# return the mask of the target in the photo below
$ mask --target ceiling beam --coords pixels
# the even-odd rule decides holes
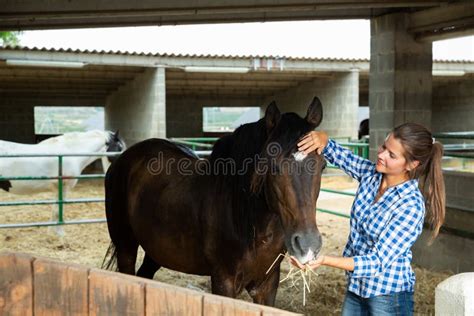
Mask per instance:
[[[0,90],[0,94],[7,95],[13,95],[20,96],[32,94],[30,95],[36,95],[41,96],[39,95],[62,96],[78,96],[99,97],[104,97],[108,95],[106,91],[100,91],[96,92],[85,89],[56,89],[40,90],[24,88],[13,88],[7,89],[2,87]]]
[[[375,0],[367,1],[345,0],[302,0],[296,1],[254,0],[222,1],[218,2],[209,0],[197,1],[127,1],[119,0],[115,1],[85,0],[73,3],[69,0],[57,0],[49,6],[47,12],[44,5],[51,1],[43,0],[24,0],[20,2],[16,0],[2,0],[2,12],[12,15],[34,17],[30,14],[35,12],[39,15],[48,15],[57,18],[63,14],[78,17],[100,14],[105,16],[128,17],[148,15],[169,15],[174,16],[181,15],[220,14],[258,12],[278,12],[312,10],[319,9],[333,9],[344,8],[348,9],[357,8],[385,8],[408,7],[428,7],[450,2],[446,0],[442,1],[414,0],[410,1],[402,0]]]
[[[21,83],[1,82],[0,89],[5,89],[10,91],[14,91],[17,89],[23,90],[21,89],[44,91],[76,91],[80,90],[100,93],[108,93],[117,89],[119,87],[111,86],[104,87],[93,85],[75,85],[55,83],[49,83],[44,84],[38,83],[39,84],[29,83]]]
[[[271,72],[267,73],[263,72],[250,72],[246,74],[227,74],[195,73],[190,73],[171,71],[166,71],[166,80],[172,79],[189,80],[187,79],[208,80],[237,80],[268,81],[268,80],[275,81],[283,81],[306,80],[317,78],[330,78],[334,77],[334,73],[324,73],[312,72],[299,73],[295,72],[289,73],[285,71],[283,72]]]
[[[26,75],[4,76],[0,75],[0,83],[8,82],[15,83],[35,83],[39,82],[46,83],[54,83],[74,85],[82,84],[91,85],[93,84],[97,86],[118,86],[123,84],[127,81],[123,80],[115,80],[100,78],[68,78],[51,76],[47,76],[43,77],[31,75]]]
[[[246,90],[232,91],[210,90],[191,91],[183,90],[174,90],[170,91],[167,91],[167,96],[172,97],[180,97],[184,96],[199,97],[217,97],[221,98],[226,97],[260,97],[270,95],[274,93],[274,91],[252,91]]]
[[[167,86],[182,86],[199,87],[203,86],[224,87],[290,87],[298,85],[298,81],[287,81],[281,82],[269,80],[264,81],[242,80],[197,80],[199,79],[193,80],[186,79],[182,80],[171,80],[167,79],[166,82]]]
[[[17,67],[0,67],[0,77],[30,77],[32,76],[36,78],[47,77],[60,77],[66,79],[70,78],[73,79],[107,79],[123,81],[127,81],[133,79],[138,74],[133,72],[117,72],[105,70],[105,71],[80,70],[76,70],[52,69],[36,69]]]
[[[56,96],[49,96],[27,95],[23,95],[21,96],[15,96],[14,98],[15,102],[20,103],[27,103],[36,106],[104,106],[106,99],[104,98],[85,97],[69,96],[65,98],[61,99]],[[12,96],[0,94],[0,98],[8,99],[12,99]]]
[[[408,32],[415,34],[415,39],[421,42],[429,42],[439,40],[471,35],[474,34],[474,1],[465,1],[463,2],[453,3],[444,6],[420,11],[410,14]]]
[[[57,28],[95,27],[104,26],[159,25],[193,24],[203,23],[285,21],[294,20],[368,18],[396,10],[404,10],[416,8],[427,8],[440,5],[449,1],[433,1],[415,0],[411,1],[391,0],[380,1],[330,0],[300,0],[296,1],[286,0],[265,0],[213,1],[209,0],[197,1],[186,0],[180,1],[132,1],[118,0],[114,1],[86,0],[72,2],[68,0],[57,0],[52,2],[48,0],[1,0],[0,5],[1,9],[0,18],[0,29],[7,30],[15,30]]]

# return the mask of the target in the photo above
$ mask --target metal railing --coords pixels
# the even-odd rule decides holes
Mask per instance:
[[[54,222],[21,223],[13,224],[1,224],[0,228],[10,228],[40,226],[48,226],[105,222],[106,218],[98,219],[88,219],[68,221],[64,221],[64,205],[78,203],[103,203],[105,198],[92,198],[70,199],[65,200],[63,197],[63,181],[69,179],[100,179],[106,176],[103,174],[97,174],[81,175],[73,177],[67,176],[63,176],[62,166],[64,157],[85,156],[115,156],[121,153],[85,153],[71,154],[60,153],[56,154],[18,154],[0,155],[0,158],[31,157],[58,157],[58,176],[52,177],[0,177],[0,180],[58,180],[58,200],[52,200],[0,202],[0,206],[45,205],[58,204],[58,220]],[[199,137],[197,138],[170,138],[171,141],[188,146],[194,150],[198,156],[206,156],[210,155],[213,144],[218,138],[214,137]],[[369,157],[369,144],[352,142],[349,137],[341,137],[337,139],[341,145],[352,150],[356,154],[365,158]],[[437,138],[462,139],[474,139],[474,132],[463,132],[461,133],[438,133],[433,136]],[[317,208],[318,211],[348,218],[351,216],[340,212],[325,209]],[[352,196],[356,194],[337,190],[322,188],[320,190],[324,192]],[[466,155],[458,154],[449,154],[445,157],[450,157],[473,158]],[[328,166],[331,168],[337,168],[333,166]]]
[[[474,131],[467,131],[463,132],[453,132],[435,133],[434,132],[433,137],[437,138],[454,139],[469,139],[474,140]]]
[[[65,157],[111,157],[119,155],[120,152],[105,152],[103,153],[59,153],[37,154],[4,154],[0,155],[0,159],[5,158],[29,158],[40,157],[45,158],[49,157],[58,159],[58,176],[39,176],[35,177],[29,176],[4,177],[0,175],[0,180],[30,181],[53,180],[57,180],[58,193],[58,200],[52,200],[19,201],[11,202],[0,202],[0,206],[47,205],[58,204],[58,219],[56,222],[52,221],[44,222],[5,224],[0,224],[0,228],[36,227],[39,226],[52,226],[74,224],[95,223],[104,222],[106,219],[89,219],[66,221],[64,219],[64,204],[104,202],[104,199],[94,198],[70,199],[64,200],[64,180],[75,179],[100,179],[105,177],[105,174],[95,174],[72,176],[63,176],[63,163]]]
[[[12,201],[6,202],[0,202],[0,207],[5,206],[10,206],[58,205],[58,221],[53,221],[24,223],[0,224],[0,228],[11,228],[30,227],[51,226],[77,224],[98,223],[106,222],[106,218],[94,219],[85,219],[64,221],[64,205],[68,204],[87,203],[102,203],[106,200],[103,198],[94,198],[64,199],[64,180],[73,179],[103,179],[106,174],[93,174],[73,176],[63,176],[63,163],[65,157],[83,157],[87,156],[92,157],[111,157],[119,155],[121,153],[51,153],[49,154],[8,154],[0,155],[0,158],[9,158],[56,157],[58,160],[58,176],[54,176],[50,177],[44,176],[33,177],[29,176],[19,177],[0,177],[0,180],[34,181],[45,180],[58,180],[57,200]],[[171,141],[190,146],[200,156],[208,156],[212,152],[209,150],[200,150],[196,151],[195,149],[200,148],[210,149],[218,138],[172,138]],[[368,144],[350,143],[345,142],[341,144],[352,149],[357,154],[368,157]],[[354,196],[354,194],[341,191],[322,188],[320,191]],[[318,208],[318,211],[324,212],[344,217],[350,217],[346,214]]]
[[[170,140],[174,142],[189,146],[194,150],[197,148],[212,148],[213,144],[218,138],[212,138],[200,137],[198,138],[171,138]],[[337,137],[338,143],[343,146],[351,150],[353,153],[365,158],[368,159],[369,155],[369,143],[358,143],[352,142],[350,137]],[[350,218],[350,215],[343,213],[335,211],[319,208],[315,209],[321,212],[339,216],[341,217]],[[338,194],[352,196],[356,194],[337,190],[321,188],[320,191]],[[332,165],[328,165],[328,169],[329,168],[339,169]]]
[[[444,153],[443,159],[446,160],[453,159],[457,160],[461,162],[461,167],[443,167],[444,170],[462,171],[473,172],[474,146],[474,142],[471,141],[474,140],[474,131],[466,131],[464,132],[454,132],[436,133],[432,135],[437,139],[449,140],[456,141],[461,141],[463,142],[447,143],[443,141]],[[470,142],[465,142],[464,140],[468,140]]]

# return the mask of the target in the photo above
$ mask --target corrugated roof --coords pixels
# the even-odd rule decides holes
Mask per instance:
[[[33,55],[38,51],[40,55],[52,53],[52,59],[57,52],[58,58],[69,59],[72,54],[76,54],[77,59],[92,60],[99,59],[118,59],[120,66],[116,66],[112,64],[93,66],[75,70],[55,70],[39,68],[33,71],[27,68],[13,67],[0,63],[0,67],[3,72],[3,85],[0,97],[20,94],[25,97],[31,98],[37,101],[56,102],[59,93],[76,105],[80,105],[93,103],[98,104],[102,102],[107,94],[133,79],[139,73],[143,72],[147,64],[154,65],[160,57],[173,59],[178,64],[198,64],[202,63],[215,64],[242,63],[247,64],[256,58],[265,59],[272,59],[281,58],[296,64],[301,63],[300,68],[304,68],[305,60],[310,64],[326,63],[330,66],[321,73],[330,73],[332,66],[336,69],[348,69],[356,63],[362,63],[365,72],[361,72],[360,83],[360,90],[368,91],[368,59],[316,58],[299,58],[278,56],[242,55],[225,55],[169,54],[96,50],[64,49],[12,46],[0,47],[0,55],[11,56]],[[297,71],[283,72],[252,72],[245,76],[245,80],[241,80],[241,74],[217,74],[189,73],[182,71],[169,71],[166,76],[167,82],[166,87],[168,95],[198,95],[202,96],[215,95],[246,97],[260,97],[293,87],[308,80],[319,71],[308,73],[303,70],[301,73]],[[469,69],[469,74],[474,68],[474,61],[437,61],[433,68],[452,69]],[[129,59],[131,65],[134,59],[139,59],[138,65],[123,68]],[[215,85],[216,79],[227,83],[221,86]],[[100,81],[100,85],[88,80],[92,78]],[[56,74],[51,79],[51,73]]]
[[[299,57],[300,58],[283,56],[265,55],[223,55],[201,54],[179,54],[157,53],[149,53],[129,51],[118,51],[93,50],[67,49],[62,48],[58,49],[56,48],[34,47],[12,46],[8,45],[4,47],[0,46],[0,50],[9,50],[32,51],[77,53],[86,54],[96,54],[119,55],[142,56],[158,57],[181,58],[201,58],[224,59],[253,59],[257,58],[264,59],[276,59],[281,58],[286,60],[305,61],[318,61],[363,62],[368,62],[368,59],[355,59],[333,58],[321,58]]]
[[[154,57],[177,58],[196,58],[200,59],[204,58],[209,59],[254,59],[258,58],[263,59],[281,59],[297,61],[312,61],[335,62],[369,62],[369,59],[333,58],[296,57],[267,55],[227,55],[197,54],[184,54],[154,53],[136,52],[136,51],[90,50],[73,49],[69,48],[62,48],[30,47],[5,45],[7,46],[0,46],[0,50],[38,51],[47,52],[75,53],[86,54],[124,55],[133,56],[147,56]],[[435,59],[434,62],[441,63],[474,63],[474,60],[445,60]]]

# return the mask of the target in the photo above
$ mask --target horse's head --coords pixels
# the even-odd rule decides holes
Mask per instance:
[[[263,190],[270,210],[277,212],[281,220],[285,236],[285,244],[289,253],[297,258],[300,262],[305,263],[316,257],[321,249],[322,243],[321,237],[316,224],[315,208],[320,188],[321,174],[326,164],[324,158],[314,152],[308,155],[301,154],[297,148],[297,143],[301,137],[318,126],[322,119],[322,106],[318,98],[314,98],[308,108],[306,117],[302,118],[294,113],[281,114],[273,101],[267,108],[264,120],[267,130],[268,137],[262,153],[260,157],[263,162],[260,168],[256,169],[252,179],[252,192],[259,192]]]
[[[121,152],[126,149],[126,146],[124,141],[119,135],[118,129],[115,133],[110,131],[108,132],[108,136],[106,142],[106,151],[109,152]],[[117,157],[108,157],[109,162],[111,162]]]

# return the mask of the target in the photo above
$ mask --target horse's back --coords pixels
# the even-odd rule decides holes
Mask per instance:
[[[132,156],[130,155],[139,154],[141,155],[146,154],[155,154],[166,151],[173,152],[177,154],[181,154],[184,156],[192,158],[196,158],[198,156],[193,155],[191,151],[186,150],[183,148],[165,139],[155,138],[151,138],[139,142],[131,146],[124,151],[120,156],[121,157]]]
[[[180,173],[177,167],[179,159],[198,160],[169,141],[158,139],[149,139],[131,146],[113,162],[107,173],[105,182],[106,192],[106,212],[110,235],[115,245],[120,244],[124,238],[132,238],[137,240],[147,253],[163,266],[172,266],[173,253],[163,249],[169,249],[169,245],[178,245],[190,258],[197,258],[192,265],[178,265],[178,270],[199,274],[208,273],[206,264],[203,260],[203,250],[202,239],[199,226],[200,206],[199,200],[203,187],[200,181],[206,177],[196,177]],[[183,230],[182,234],[176,236],[176,230]],[[170,164],[166,162],[173,162],[173,168]],[[154,250],[161,249],[160,253]]]
[[[39,145],[35,144],[28,144],[18,143],[7,141],[0,140],[0,152],[1,154],[20,153],[31,153],[35,152]]]
[[[169,185],[176,182],[182,182],[184,179],[189,180],[193,177],[187,172],[181,172],[180,167],[184,162],[191,164],[197,161],[197,158],[190,153],[185,151],[176,145],[164,139],[148,139],[132,146],[122,153],[112,165],[107,173],[106,180],[106,186],[112,187],[118,185],[122,179],[126,179],[127,183],[127,193],[133,193],[140,194],[151,189],[160,190]]]

